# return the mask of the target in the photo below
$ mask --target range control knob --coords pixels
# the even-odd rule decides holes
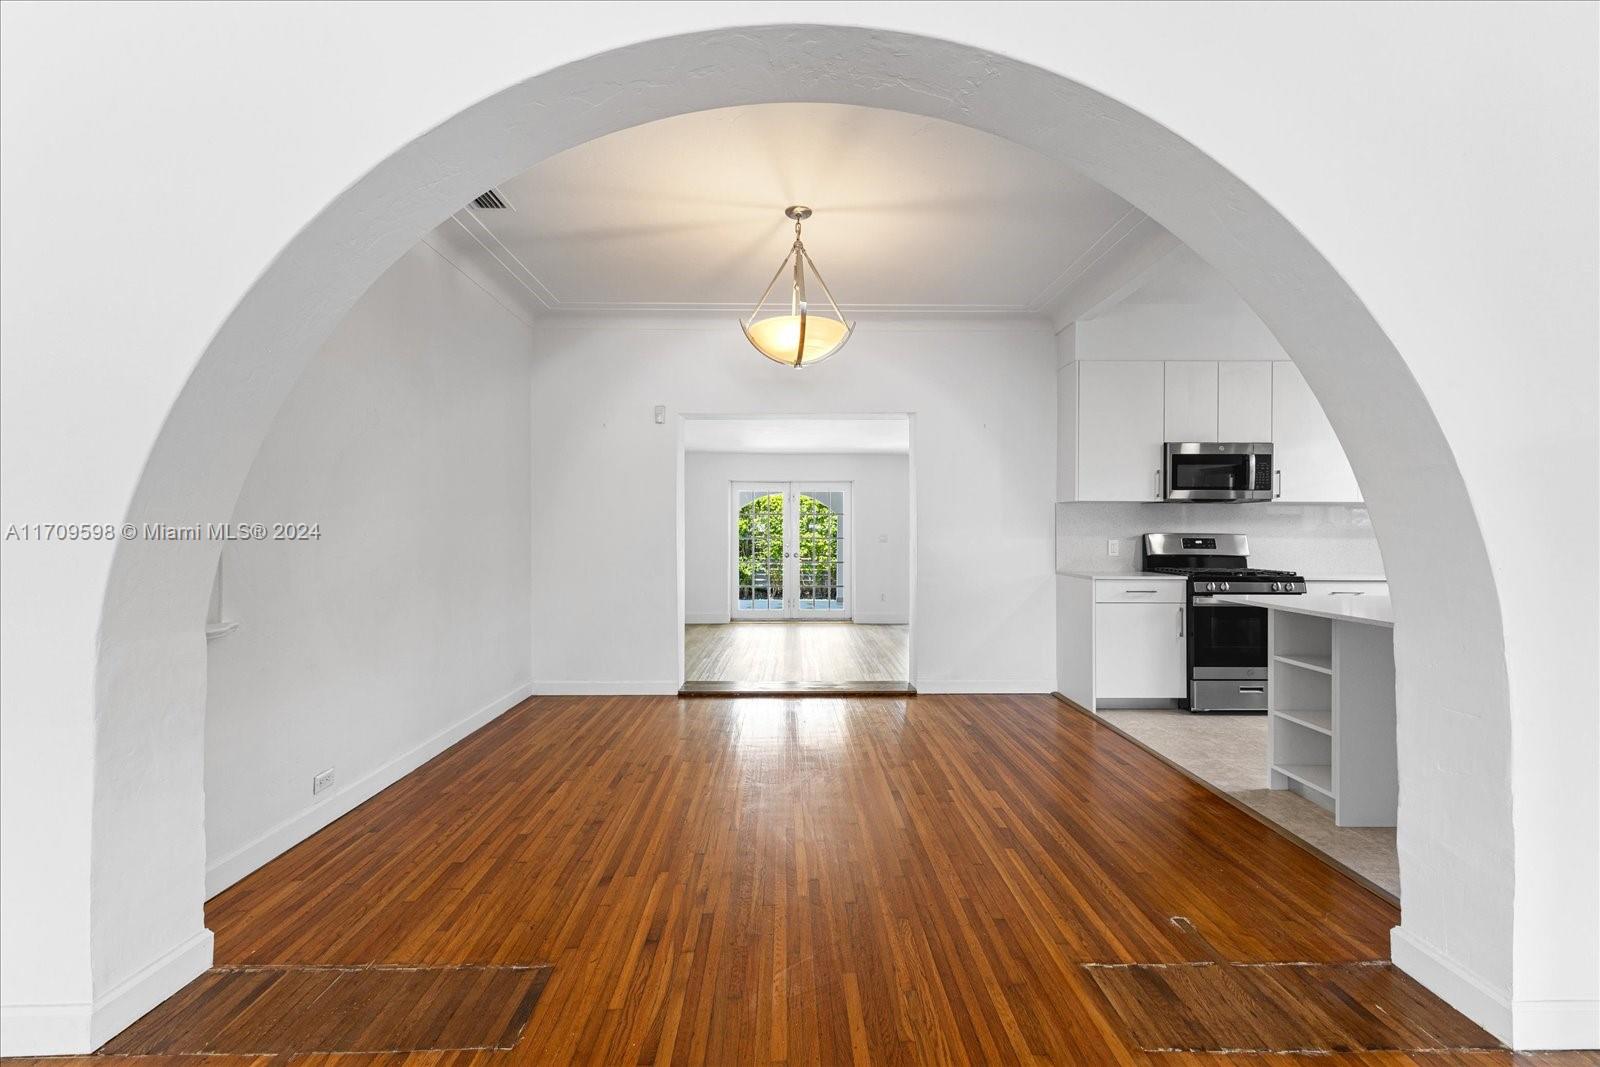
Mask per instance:
[[[1219,584],[1219,588],[1223,591],[1227,591],[1229,588],[1229,583],[1225,581]]]
[[[1211,582],[1205,583],[1205,589],[1208,591],[1213,591],[1216,587],[1215,583]]]
[[[1282,585],[1278,582],[1273,582],[1270,589],[1274,592],[1278,592],[1281,591]]]

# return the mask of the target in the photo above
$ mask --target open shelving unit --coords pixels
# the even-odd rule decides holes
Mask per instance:
[[[1273,610],[1269,638],[1269,776],[1271,788],[1294,791],[1334,813],[1336,825],[1394,825],[1397,796],[1394,735],[1392,648],[1386,631],[1310,615]],[[1340,667],[1358,666],[1355,671],[1342,672]]]

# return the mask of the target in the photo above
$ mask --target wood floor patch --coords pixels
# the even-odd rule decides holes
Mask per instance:
[[[494,966],[405,967],[401,966],[250,966],[213,968],[99,1050],[101,1055],[264,1055],[313,1052],[366,1053],[512,1048],[520,1035],[548,979],[550,967]]]
[[[1459,1014],[1390,963],[1376,962],[1339,964],[1297,963],[1093,964],[1084,967],[1127,1028],[1132,1044],[1144,1052],[1258,1053],[1458,1052],[1501,1048],[1492,1036]]]

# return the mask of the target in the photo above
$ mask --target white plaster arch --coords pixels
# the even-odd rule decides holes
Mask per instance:
[[[1510,732],[1506,655],[1494,578],[1470,498],[1448,442],[1404,360],[1338,273],[1294,226],[1229,171],[1168,128],[1065,76],[956,42],[852,27],[762,26],[664,38],[608,52],[537,75],[463,111],[387,157],[318,214],[266,268],[213,339],[163,426],[128,510],[127,521],[202,521],[230,514],[240,486],[281,402],[318,346],[365,289],[424,233],[473,195],[567,147],[639,123],[706,108],[789,100],[838,102],[895,109],[963,123],[1021,143],[1081,170],[1150,214],[1223,272],[1294,356],[1341,436],[1370,505],[1397,604],[1403,813],[1412,806],[1468,805],[1477,832],[1511,857]],[[214,546],[119,543],[105,593],[98,648],[90,911],[92,968],[97,986],[120,980],[203,926],[204,864],[202,772],[205,671],[203,620],[216,554]],[[1429,882],[1458,879],[1441,844],[1410,837],[1402,825],[1401,852],[1409,899],[1404,928],[1422,944],[1449,944],[1452,916]],[[1432,765],[1431,733],[1453,727],[1425,712],[1442,700],[1473,705],[1506,762],[1471,785]],[[1484,969],[1510,978],[1512,873],[1484,869],[1468,891],[1489,898],[1485,912],[1506,920]],[[1445,543],[1424,536],[1439,527],[1453,531]],[[1426,620],[1411,607],[1431,604]]]

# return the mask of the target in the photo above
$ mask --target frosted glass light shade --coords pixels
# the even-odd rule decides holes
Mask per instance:
[[[747,325],[743,329],[753,346],[769,359],[787,366],[808,366],[821,361],[838,349],[849,336],[850,329],[844,322],[817,314],[807,314],[805,318],[805,336],[804,351],[800,350],[800,315],[776,315]]]

